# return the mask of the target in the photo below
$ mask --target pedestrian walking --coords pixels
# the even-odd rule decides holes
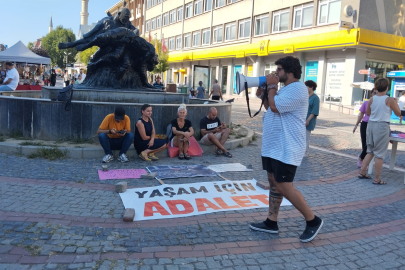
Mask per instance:
[[[371,179],[371,176],[367,175],[366,171],[372,159],[375,158],[375,175],[373,184],[380,185],[384,185],[387,183],[380,178],[383,164],[383,160],[387,152],[390,134],[390,122],[392,111],[395,115],[400,116],[401,112],[395,98],[391,98],[386,95],[390,85],[389,80],[385,78],[380,78],[375,83],[375,89],[379,92],[370,99],[367,106],[367,115],[370,116],[367,128],[366,138],[367,146],[367,154],[363,161],[361,170],[358,176],[359,179]]]
[[[56,75],[57,77],[55,70],[56,69],[52,69],[51,71],[50,82],[50,86],[55,86],[56,84]]]
[[[70,77],[66,69],[64,75],[63,79],[64,77],[65,87],[67,87],[69,85],[70,81]]]
[[[369,117],[366,113],[368,104],[368,100],[364,102],[363,103],[359,110],[360,111],[358,115],[357,121],[355,127],[353,128],[353,132],[354,134],[356,130],[360,122],[361,122],[360,127],[360,132],[362,147],[362,151],[358,157],[357,162],[358,169],[359,168],[361,168],[364,159],[367,154],[367,146],[366,139],[367,127],[369,119]],[[373,88],[371,92],[371,97],[375,95],[378,91]]]
[[[197,98],[204,99],[205,97],[206,90],[205,89],[202,85],[203,85],[203,82],[201,81],[199,81],[199,87],[197,89]]]
[[[310,242],[315,238],[324,224],[323,220],[316,216],[314,214],[307,204],[302,194],[293,186],[293,182],[297,168],[301,164],[306,148],[305,144],[306,140],[305,125],[308,108],[308,91],[303,82],[299,81],[302,73],[302,68],[298,59],[291,56],[287,56],[276,61],[277,69],[275,74],[270,74],[266,76],[268,94],[267,98],[262,97],[264,106],[267,111],[264,115],[263,120],[263,129],[262,148],[261,152],[263,169],[267,171],[268,180],[270,185],[269,198],[269,209],[267,219],[263,222],[250,224],[250,228],[254,230],[275,234],[279,232],[279,228],[277,222],[280,205],[284,197],[289,200],[292,204],[304,217],[306,221],[306,227],[300,238],[300,242]],[[264,90],[259,88],[255,96],[262,96]],[[277,91],[279,82],[284,83],[284,87]]]
[[[313,80],[309,80],[304,83],[305,84],[308,90],[309,99],[307,116],[306,121],[306,150],[305,154],[307,155],[309,152],[309,148],[310,136],[313,130],[315,129],[317,117],[319,114],[320,99],[319,98],[315,93],[316,87],[317,89],[317,85]]]
[[[223,100],[222,93],[220,86],[218,84],[218,80],[215,79],[212,88],[209,98],[212,96],[212,100],[221,100],[219,99]]]

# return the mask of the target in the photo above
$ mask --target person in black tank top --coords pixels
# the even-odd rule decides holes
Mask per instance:
[[[171,121],[173,135],[170,139],[172,146],[179,147],[179,159],[187,159],[187,160],[191,159],[190,155],[187,153],[190,139],[194,134],[194,130],[193,130],[191,122],[185,118],[187,114],[186,105],[182,103],[178,109],[178,118]]]
[[[140,158],[146,161],[157,161],[158,159],[154,154],[164,150],[167,146],[166,140],[159,139],[155,139],[155,130],[152,119],[150,118],[152,114],[152,107],[148,104],[144,104],[141,108],[142,117],[138,119],[136,125],[134,143],[135,149]]]

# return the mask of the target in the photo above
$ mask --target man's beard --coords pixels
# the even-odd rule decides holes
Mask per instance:
[[[284,83],[286,82],[288,78],[286,74],[283,75],[279,77],[279,82]]]

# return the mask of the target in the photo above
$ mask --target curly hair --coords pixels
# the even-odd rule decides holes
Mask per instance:
[[[313,80],[309,80],[305,82],[305,85],[308,87],[313,88],[314,92],[316,90],[317,86],[317,85]]]
[[[300,64],[300,63],[299,59],[292,56],[289,56],[278,59],[275,63],[277,65],[281,65],[284,70],[285,73],[293,73],[294,78],[299,79],[301,78],[302,71],[302,67]]]

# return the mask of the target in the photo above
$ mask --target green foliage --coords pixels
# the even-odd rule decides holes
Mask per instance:
[[[49,54],[48,53],[45,49],[41,48],[32,48],[31,51],[40,56],[50,58]]]
[[[46,35],[42,40],[42,47],[47,51],[51,58],[51,62],[52,66],[58,66],[62,68],[66,68],[66,59],[67,57],[67,63],[71,63],[75,62],[75,57],[77,53],[76,49],[74,48],[59,50],[58,45],[59,43],[64,42],[62,43],[68,42],[68,37],[70,37],[71,41],[75,41],[75,35],[71,29],[65,29],[61,26],[58,26],[55,30]],[[65,52],[70,55],[66,57]]]
[[[168,57],[168,53],[167,49],[166,52],[163,52],[162,46],[162,42],[160,40],[156,39],[152,39],[151,42],[151,44],[156,48],[157,46],[157,52],[159,59],[159,61],[158,66],[157,64],[155,68],[151,73],[153,74],[162,73],[168,70],[169,68]]]
[[[87,66],[89,62],[91,57],[99,48],[100,47],[94,46],[91,48],[87,49],[84,51],[78,53],[78,60],[82,61],[80,62]]]
[[[42,147],[38,149],[33,153],[29,155],[28,156],[29,159],[38,158],[42,158],[52,160],[59,159],[63,159],[67,157],[68,151],[69,150],[60,150],[60,149],[56,147],[48,148],[44,148]]]
[[[32,50],[34,46],[33,42],[28,42],[27,47],[28,49]]]

